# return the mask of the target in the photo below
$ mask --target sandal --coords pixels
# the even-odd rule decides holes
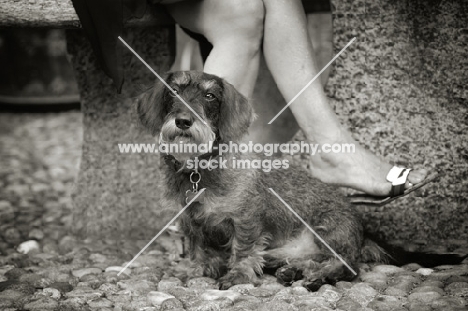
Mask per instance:
[[[381,206],[385,205],[418,189],[433,181],[439,177],[439,175],[437,172],[433,173],[428,176],[421,182],[405,190],[405,185],[409,174],[411,169],[404,168],[393,166],[389,172],[386,178],[388,182],[392,183],[392,187],[389,196],[383,197],[378,197],[361,193],[349,195],[352,204],[367,205]]]

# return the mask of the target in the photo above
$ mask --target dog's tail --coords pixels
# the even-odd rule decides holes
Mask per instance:
[[[416,252],[405,251],[402,247],[391,245],[382,241],[378,241],[374,238],[366,238],[361,253],[363,262],[376,262],[387,263],[399,266],[411,263],[416,263],[424,267],[433,267],[441,265],[453,265],[461,263],[466,258],[468,258],[468,254],[463,255],[451,253],[438,254],[434,253]]]

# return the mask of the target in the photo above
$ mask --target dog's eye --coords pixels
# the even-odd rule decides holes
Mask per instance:
[[[177,96],[175,95],[180,93],[179,92],[177,88],[173,87],[171,87],[173,91],[174,92],[170,91],[169,92],[170,96],[175,97]]]
[[[211,101],[216,99],[215,95],[211,93],[207,93],[205,96],[205,98],[209,101]]]

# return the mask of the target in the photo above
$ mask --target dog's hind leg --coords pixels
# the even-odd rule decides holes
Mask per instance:
[[[349,268],[338,259],[331,257],[325,260],[321,259],[309,259],[293,261],[290,265],[283,266],[276,271],[276,275],[279,282],[285,285],[289,284],[297,280],[304,279],[303,286],[312,291],[317,291],[323,284],[334,284],[339,281],[350,281],[356,276]],[[343,258],[348,265],[351,265],[351,261],[347,258]],[[326,258],[325,254],[322,258]]]
[[[304,286],[312,291],[318,290],[322,284],[333,284],[341,280],[351,280],[356,275],[341,261],[318,239],[306,228],[302,233],[279,248],[268,251],[265,257],[267,267],[283,261],[287,264],[278,268],[276,274],[278,281],[285,285],[290,285],[291,283],[300,279],[304,279]],[[355,266],[359,259],[360,245],[361,241],[358,236],[350,234],[346,239],[340,238],[339,230],[334,230],[329,233],[323,228],[318,228],[316,231],[328,245],[334,249],[347,264],[355,271]]]

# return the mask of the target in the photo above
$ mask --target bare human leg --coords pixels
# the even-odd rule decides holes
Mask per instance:
[[[202,34],[213,44],[213,48],[204,66],[204,71],[220,76],[232,84],[245,96],[251,97],[258,72],[260,51],[263,33],[264,7],[261,0],[205,0],[201,1],[187,0],[167,5],[169,12],[180,25],[194,32]]]
[[[300,126],[309,140],[318,144],[351,143],[355,145],[355,153],[351,154],[339,153],[321,153],[311,157],[311,166],[312,174],[324,182],[349,187],[360,190],[372,195],[386,195],[390,192],[391,184],[386,181],[386,176],[392,165],[372,154],[354,140],[349,131],[342,127],[329,103],[318,78],[290,107]],[[315,62],[315,56],[311,42],[307,32],[307,20],[300,0],[263,0],[265,7],[265,16],[263,49],[268,66],[281,92],[287,101],[291,100],[318,72]],[[409,182],[416,184],[424,180],[427,174],[426,170],[415,170],[410,173],[406,187],[409,187]]]

